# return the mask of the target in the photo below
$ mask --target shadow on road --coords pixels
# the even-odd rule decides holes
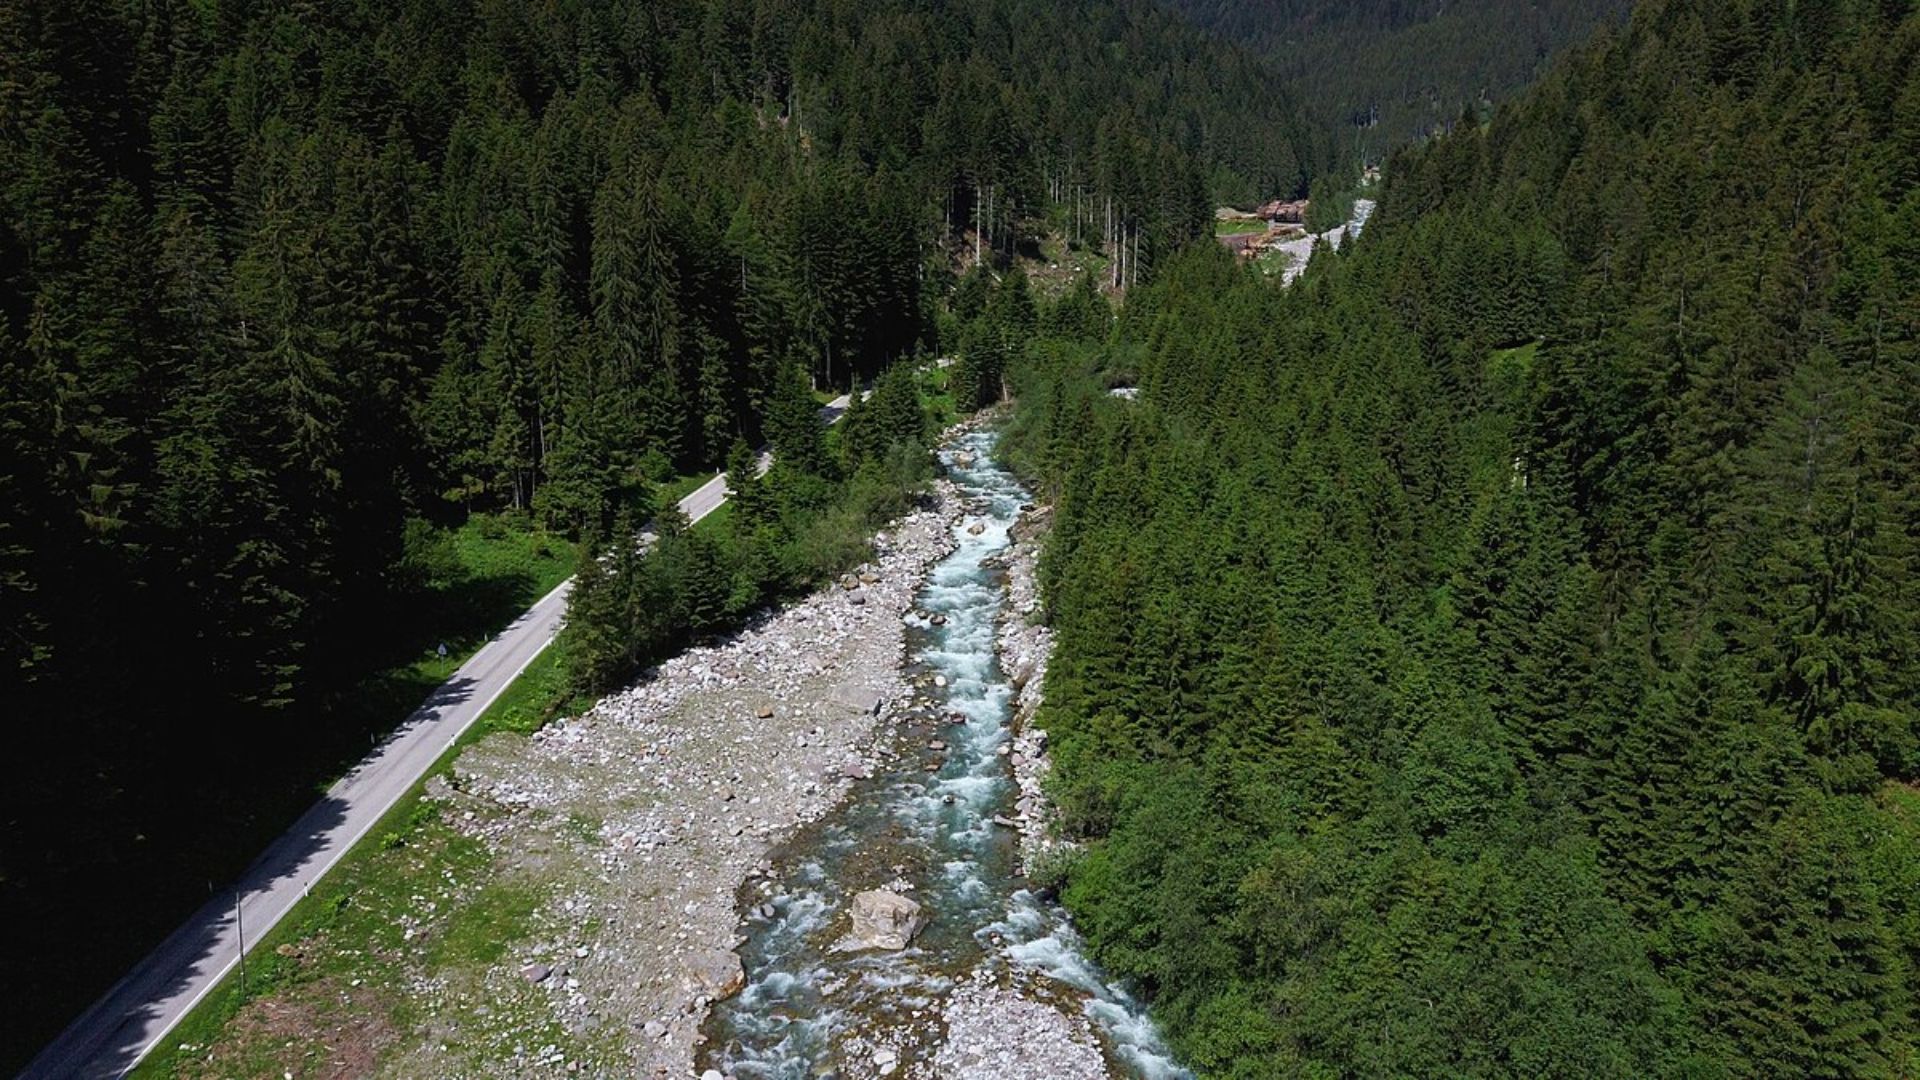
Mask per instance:
[[[384,766],[403,751],[412,761],[436,759],[446,746],[437,736],[401,746],[471,699],[478,690],[478,680],[462,675],[439,685],[414,714],[341,778],[332,791],[310,807],[248,866],[237,883],[219,890],[45,1049],[21,1075],[37,1080],[61,1077],[113,1078],[132,1067],[171,1011],[185,1008],[193,989],[238,965],[242,939],[250,952],[277,916],[317,883],[331,860],[352,844],[347,813],[359,801],[362,822],[371,808],[410,787],[415,770],[407,767],[396,778]],[[132,893],[121,894],[122,903],[131,901]]]
[[[304,888],[318,872],[316,854],[322,838],[344,821],[345,803],[328,796],[309,809],[286,835],[269,847],[244,875],[245,894],[233,885],[220,890],[152,951],[147,962],[126,975],[26,1067],[22,1080],[54,1080],[58,1078],[116,1078],[132,1066],[152,1037],[163,1007],[200,979],[237,962],[236,900],[249,949],[254,943],[252,927],[243,925],[249,897],[280,887]],[[138,904],[140,891],[131,887],[120,896],[123,903]]]

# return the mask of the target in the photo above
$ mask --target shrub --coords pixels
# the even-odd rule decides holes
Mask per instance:
[[[403,590],[421,591],[445,587],[457,581],[463,572],[451,533],[421,518],[408,518],[402,529],[402,551],[395,569],[396,584]]]

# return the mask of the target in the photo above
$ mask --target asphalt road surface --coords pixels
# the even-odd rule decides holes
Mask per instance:
[[[195,913],[51,1043],[21,1074],[23,1080],[117,1080],[154,1048],[193,1007],[239,964],[242,954],[271,929],[415,784],[554,638],[563,620],[570,579],[545,596],[463,664],[387,741],[329,789],[325,796],[267,848],[236,884]],[[697,522],[726,502],[726,478],[723,472],[681,500],[679,507],[690,521]],[[851,400],[844,394],[821,409],[822,420],[831,425],[843,416]],[[761,456],[761,472],[771,464],[771,456]]]

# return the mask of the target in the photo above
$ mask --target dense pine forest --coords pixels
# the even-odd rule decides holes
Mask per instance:
[[[0,18],[0,658],[17,774],[5,793],[4,911],[10,925],[35,925],[47,949],[112,905],[110,941],[75,958],[8,949],[9,982],[60,974],[15,1031],[25,1052],[311,799],[311,786],[364,751],[440,678],[383,683],[387,712],[365,707],[367,677],[448,641],[475,643],[564,573],[577,539],[604,555],[671,500],[679,483],[771,441],[796,460],[770,477],[756,546],[720,557],[670,534],[661,563],[684,566],[694,600],[615,642],[575,649],[574,684],[589,689],[845,556],[846,534],[914,480],[872,432],[904,428],[885,402],[827,458],[812,414],[817,400],[947,346],[935,311],[968,266],[1006,263],[1048,233],[1111,262],[1110,285],[1144,280],[1181,242],[1205,232],[1214,191],[1300,193],[1325,155],[1324,142],[1271,73],[1139,0],[824,3],[813,0],[653,0],[616,3],[105,2],[6,4]],[[513,555],[491,576],[463,563],[471,549]],[[129,880],[153,901],[122,911]],[[808,523],[839,514],[838,535]]]
[[[1622,16],[1631,0],[1236,0],[1171,0],[1174,7],[1217,34],[1260,51],[1293,85],[1312,114],[1335,133],[1337,149],[1357,160],[1378,162],[1395,147],[1453,125],[1467,110],[1476,113],[1538,79],[1558,51],[1587,37],[1599,23]]]
[[[867,538],[924,488],[935,420],[1014,399],[1001,448],[1055,512],[1040,571],[1054,648],[1043,705],[1059,824],[1077,843],[1032,876],[1071,910],[1092,957],[1135,989],[1198,1076],[1902,1077],[1920,1073],[1920,17],[1911,0],[1375,3],[1100,0],[308,0],[83,0],[0,5],[0,681],[15,768],[0,800],[0,919],[15,931],[0,973],[14,987],[0,1064],[20,1062],[248,859],[500,624],[576,569],[557,692],[592,696],[865,558]],[[1283,288],[1210,240],[1214,205],[1336,191],[1384,155],[1378,208],[1363,232]],[[696,530],[673,503],[715,469],[733,476],[726,514]],[[831,431],[819,405],[866,388]],[[1051,253],[1087,268],[1034,285]]]
[[[1046,339],[1013,370],[1020,415],[1010,448],[1060,499],[1043,575],[1058,642],[1043,716],[1058,752],[1057,796],[1087,852],[1056,873],[1099,961],[1141,983],[1186,1061],[1205,1076],[1910,1076],[1920,1069],[1915,1010],[1920,987],[1920,513],[1920,291],[1920,18],[1909,3],[1647,2],[1494,117],[1393,159],[1378,215],[1350,253],[1324,256],[1292,290],[1275,291],[1213,251],[1196,251],[1127,300],[1114,333]],[[1140,385],[1133,403],[1105,390]]]

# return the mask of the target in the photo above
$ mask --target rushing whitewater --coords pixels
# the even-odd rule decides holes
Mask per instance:
[[[1005,588],[994,558],[1005,551],[1026,493],[992,458],[994,435],[976,431],[941,454],[971,513],[955,526],[956,549],[930,572],[909,625],[908,673],[924,694],[901,728],[902,751],[885,772],[855,786],[842,806],[776,854],[773,885],[744,896],[746,988],[711,1014],[705,1065],[741,1080],[784,1080],[874,1073],[926,1076],[940,1044],[942,1005],[961,983],[991,978],[1089,1022],[1112,1074],[1154,1080],[1190,1077],[1173,1062],[1142,1008],[1080,953],[1078,939],[1058,908],[1034,895],[1017,872],[1016,837],[993,819],[1011,813],[1014,788],[1002,747],[1008,742],[1011,690],[994,648]],[[886,887],[916,900],[931,920],[906,950],[847,952],[831,948],[848,927],[847,908],[855,892]]]

